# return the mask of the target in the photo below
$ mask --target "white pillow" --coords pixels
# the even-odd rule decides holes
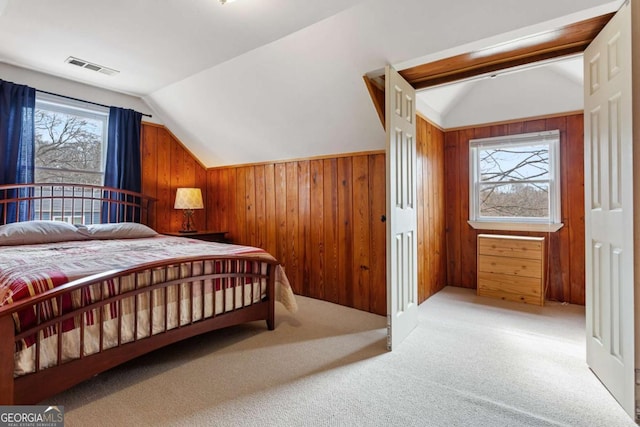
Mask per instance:
[[[91,239],[117,239],[140,238],[156,236],[158,233],[149,227],[142,224],[130,222],[123,222],[121,223],[95,224],[89,225],[76,225],[79,233]]]
[[[78,232],[75,226],[67,222],[55,221],[35,220],[31,221],[12,223],[0,226],[0,246],[19,245],[60,242],[67,241],[86,240],[87,238]]]

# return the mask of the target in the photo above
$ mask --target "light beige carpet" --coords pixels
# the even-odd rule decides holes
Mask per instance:
[[[293,316],[278,306],[275,331],[267,331],[263,321],[218,331],[166,348],[100,375],[46,402],[65,406],[67,426],[187,425],[191,426],[631,426],[635,425],[587,368],[585,361],[584,318],[583,307],[550,303],[542,308],[477,297],[473,291],[449,287],[420,305],[420,324],[398,350],[390,353],[385,350],[385,318],[309,298],[298,297],[300,311]]]

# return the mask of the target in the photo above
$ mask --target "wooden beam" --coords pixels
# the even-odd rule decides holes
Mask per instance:
[[[385,130],[385,89],[378,84],[366,75],[362,77],[368,90],[373,103],[382,125]]]
[[[401,75],[417,89],[422,89],[433,86],[490,73],[505,69],[582,52],[612,17],[613,12],[583,21],[500,45],[500,50],[495,46],[420,65],[400,71]],[[522,45],[522,41],[529,42]]]

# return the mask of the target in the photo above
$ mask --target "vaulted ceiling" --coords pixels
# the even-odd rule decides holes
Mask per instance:
[[[524,118],[578,111],[583,109],[583,59],[581,53],[547,62],[531,64],[525,67],[505,70],[471,79],[439,86],[419,91],[417,97],[417,109],[434,123],[445,129],[457,128],[473,125],[499,122]]]
[[[390,63],[399,70],[541,32],[616,10],[622,1],[582,0],[541,0],[526,3],[501,0],[444,2],[431,0],[331,0],[315,1],[283,0],[239,0],[222,6],[218,0],[54,0],[0,0],[0,62],[141,98],[155,117],[161,121],[207,166],[245,163],[384,149],[384,134],[361,77]],[[463,105],[477,105],[469,99],[461,104],[462,99],[476,92],[485,97],[484,83],[474,82],[457,92],[445,116],[450,116]],[[93,72],[64,62],[70,55],[120,72],[114,76]],[[560,77],[553,88],[572,79],[557,68],[549,72],[537,71],[539,78]],[[66,85],[60,84],[59,93],[65,94]]]

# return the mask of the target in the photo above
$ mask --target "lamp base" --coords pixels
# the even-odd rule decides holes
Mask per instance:
[[[192,230],[179,230],[179,233],[186,234],[198,233],[197,232],[197,230],[196,230],[190,229]]]

